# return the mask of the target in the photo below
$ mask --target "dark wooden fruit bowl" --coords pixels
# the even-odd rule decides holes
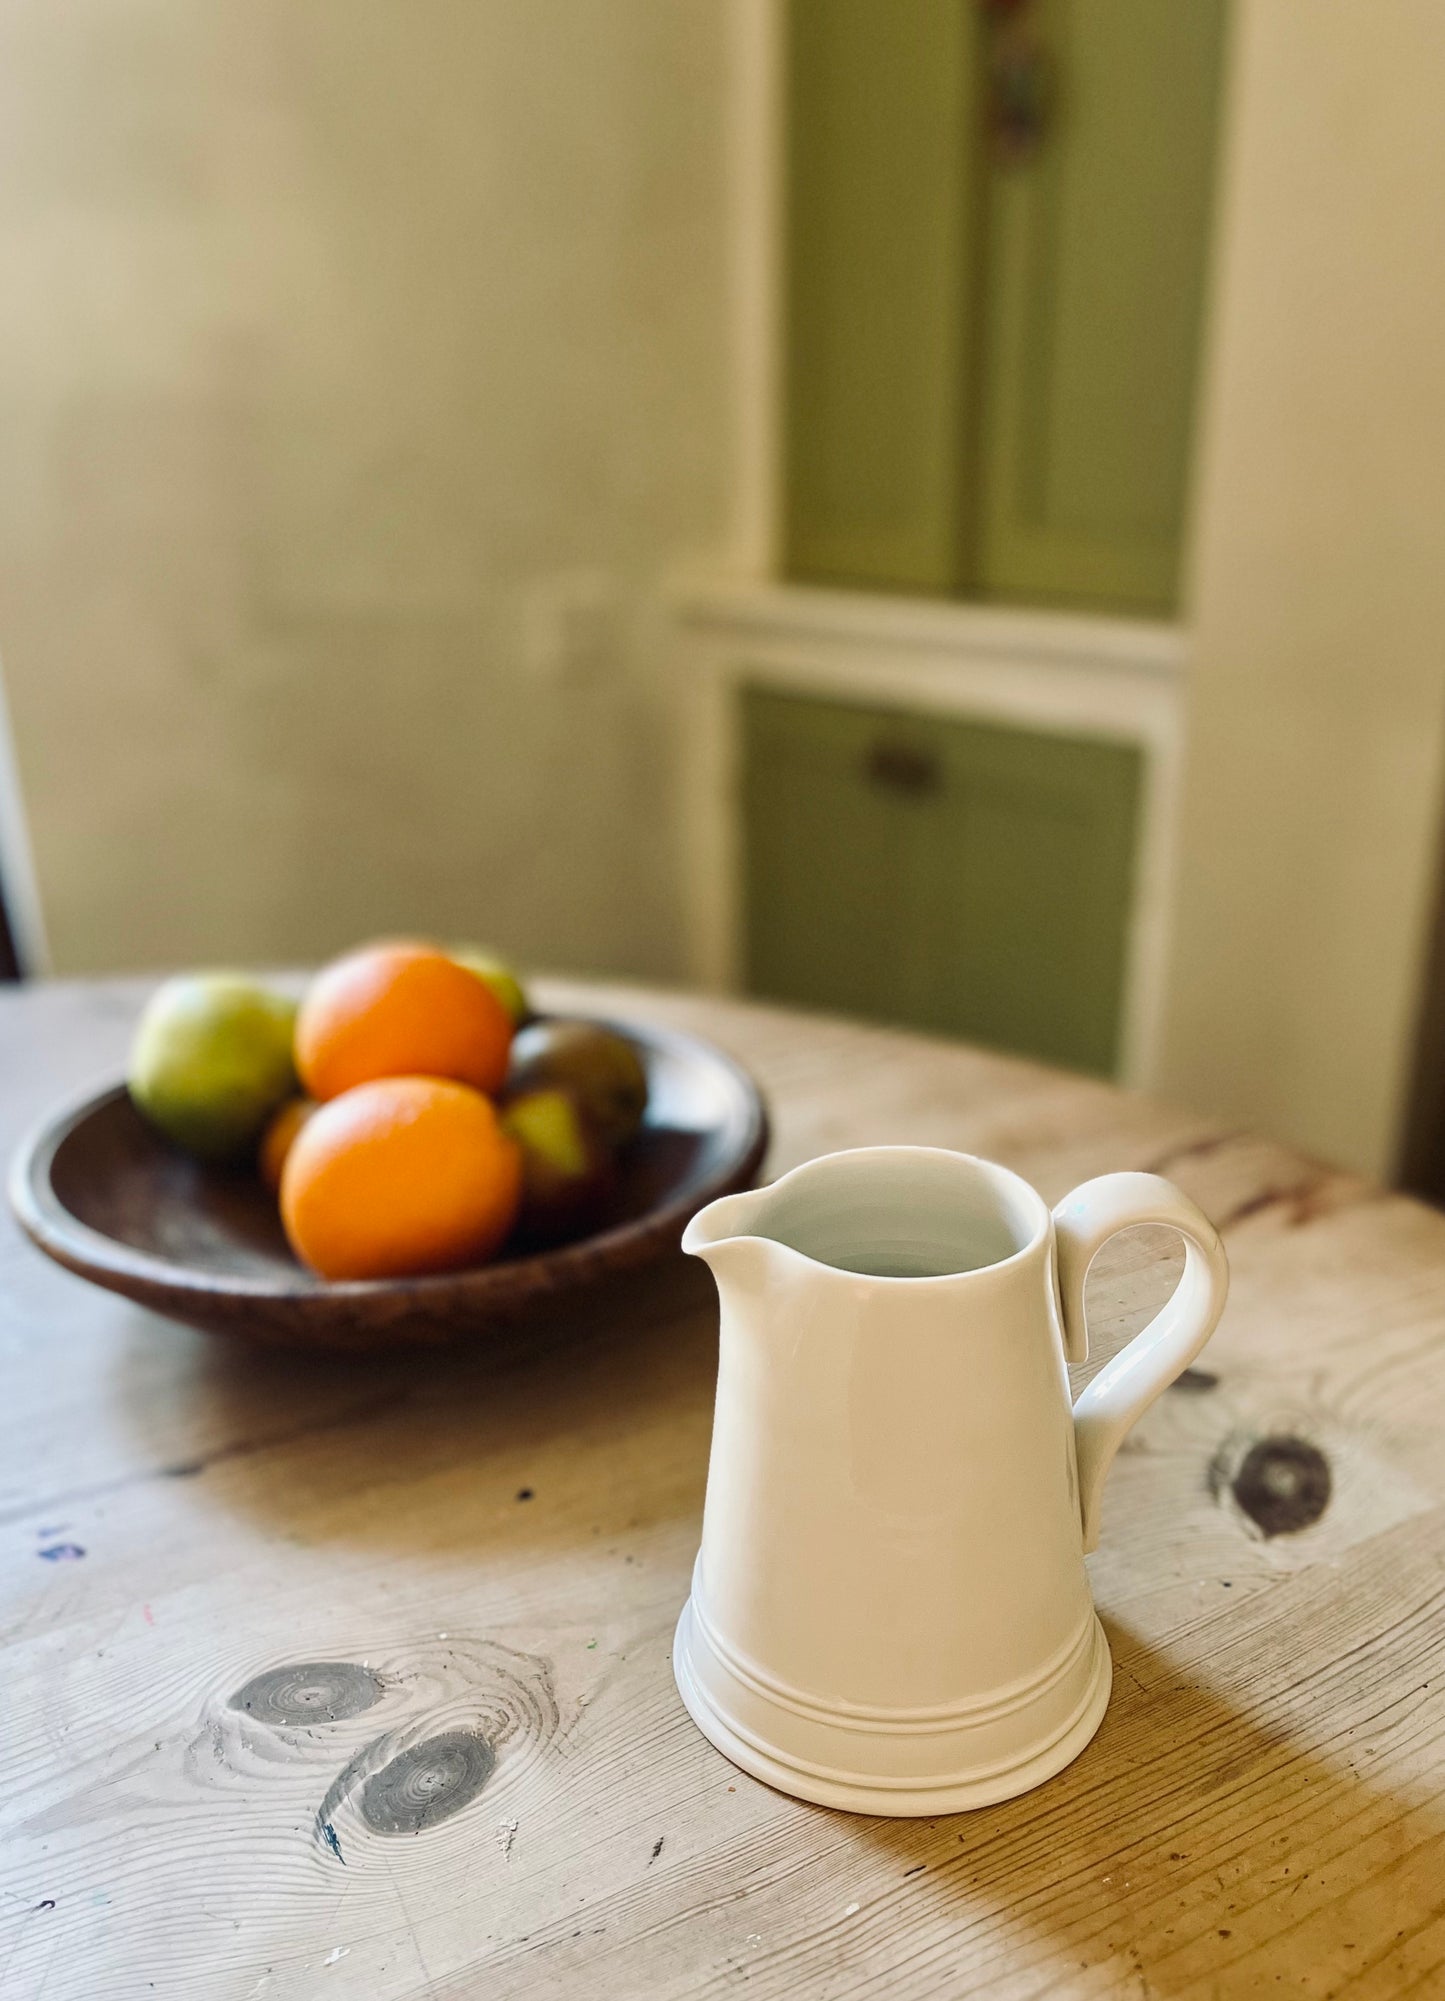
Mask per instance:
[[[616,1192],[598,1230],[583,1239],[545,1252],[502,1257],[484,1267],[415,1279],[328,1283],[298,1265],[284,1239],[274,1199],[250,1171],[207,1169],[170,1147],[135,1111],[122,1085],[101,1092],[51,1117],[21,1146],[12,1167],[8,1191],[15,1214],[32,1241],[65,1268],[156,1311],[197,1327],[267,1343],[358,1351],[479,1336],[487,1327],[673,1253],[688,1219],[713,1197],[751,1185],[767,1145],[767,1118],[757,1086],[737,1063],[700,1038],[643,1025],[607,1022],[635,1045],[648,1071],[649,1101],[644,1128],[622,1153]]]

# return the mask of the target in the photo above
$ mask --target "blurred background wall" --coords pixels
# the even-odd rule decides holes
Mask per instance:
[[[1410,1085],[1422,966],[1439,865],[1445,718],[1445,114],[1445,11],[1436,0],[1394,0],[1382,9],[1344,0],[1236,0],[1212,317],[1186,605],[1194,656],[1162,1086],[1186,1099],[1377,1175],[1394,1166]]]
[[[418,929],[493,940],[525,960],[666,974],[679,971],[670,717],[649,603],[662,570],[724,544],[733,515],[736,429],[726,157],[731,56],[725,0],[430,0],[394,9],[338,0],[18,0],[0,15],[0,634],[53,962],[63,972],[186,961],[310,959],[369,931]]]

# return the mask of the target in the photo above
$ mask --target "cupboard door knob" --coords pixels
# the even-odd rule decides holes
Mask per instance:
[[[941,784],[942,774],[939,760],[933,752],[906,743],[881,739],[869,747],[864,762],[864,770],[868,781],[879,788],[911,796],[919,796],[935,792]]]
[[[1047,134],[1055,95],[1052,59],[1029,18],[1029,7],[1020,0],[984,0],[984,12],[992,27],[987,79],[985,122],[993,156],[1002,167],[1026,166],[1038,153]]]

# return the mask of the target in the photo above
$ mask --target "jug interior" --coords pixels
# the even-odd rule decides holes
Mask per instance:
[[[878,1148],[826,1157],[776,1184],[752,1221],[751,1233],[782,1244],[820,1263],[865,1276],[893,1278],[941,1277],[975,1271],[1007,1260],[1030,1246],[1047,1225],[1048,1212],[1037,1193],[1007,1171],[965,1155],[919,1148]]]

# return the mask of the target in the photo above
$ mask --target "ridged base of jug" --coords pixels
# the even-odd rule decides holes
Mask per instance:
[[[730,1654],[698,1611],[693,1595],[684,1607],[676,1631],[672,1660],[677,1686],[690,1716],[710,1742],[741,1770],[786,1794],[834,1809],[896,1817],[936,1816],[986,1806],[1020,1795],[1058,1774],[1084,1750],[1104,1719],[1113,1671],[1106,1637],[1094,1613],[1062,1653],[1027,1684],[949,1711],[887,1713],[832,1705],[783,1687]]]

